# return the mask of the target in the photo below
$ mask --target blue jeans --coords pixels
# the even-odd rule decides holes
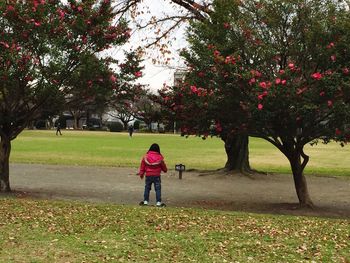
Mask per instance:
[[[152,184],[154,184],[154,187],[156,195],[156,200],[157,202],[161,202],[161,180],[160,176],[146,176],[145,183],[144,197],[144,201],[149,201],[149,197]]]

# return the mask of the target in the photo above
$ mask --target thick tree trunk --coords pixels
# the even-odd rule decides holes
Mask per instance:
[[[242,172],[251,172],[251,170],[249,162],[249,155],[248,146],[249,140],[247,135],[228,135],[227,137],[223,138],[223,139],[225,143],[225,149],[227,156],[227,161],[225,165],[225,170],[231,171],[234,170]]]
[[[297,154],[297,156],[293,158],[289,159],[291,165],[293,176],[296,192],[299,200],[299,204],[303,207],[307,207],[311,208],[314,207],[313,203],[310,197],[308,190],[306,179],[303,173],[304,168],[306,165],[306,163],[304,164],[301,163],[301,158],[300,154]]]
[[[11,139],[6,136],[2,135],[0,140],[0,192],[5,191],[9,192],[10,190],[11,192],[9,177],[9,160],[11,148]]]

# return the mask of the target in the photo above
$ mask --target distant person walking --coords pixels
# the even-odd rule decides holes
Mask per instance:
[[[134,130],[134,129],[133,125],[129,125],[128,130],[130,139],[132,137]]]
[[[61,130],[60,122],[57,122],[56,129],[56,136],[58,136],[58,132],[61,136],[62,135]]]
[[[160,152],[160,148],[158,144],[154,143],[151,146],[145,156],[142,158],[140,168],[138,174],[142,180],[145,174],[146,175],[145,184],[144,194],[144,198],[140,205],[149,205],[149,197],[152,184],[154,184],[154,187],[156,195],[156,206],[159,207],[165,206],[161,199],[161,172],[167,172],[167,167],[165,163],[164,158]]]

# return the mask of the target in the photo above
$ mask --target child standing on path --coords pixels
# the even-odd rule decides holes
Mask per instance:
[[[164,161],[164,157],[160,154],[160,149],[159,144],[153,143],[146,154],[142,159],[140,167],[138,174],[142,180],[145,173],[146,175],[144,195],[144,201],[141,202],[140,205],[148,205],[149,201],[149,196],[152,184],[154,184],[154,187],[156,195],[156,206],[159,207],[166,206],[161,200],[161,172],[167,172],[167,167]]]

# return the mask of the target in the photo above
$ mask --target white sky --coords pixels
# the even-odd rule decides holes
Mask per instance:
[[[176,40],[171,42],[169,48],[172,53],[170,57],[170,66],[153,65],[152,58],[156,58],[156,56],[160,54],[154,47],[146,51],[148,54],[144,58],[144,64],[143,77],[138,81],[142,84],[148,85],[150,89],[154,91],[162,87],[164,83],[169,85],[173,85],[173,77],[175,69],[182,66],[181,60],[178,55],[179,50],[187,45],[184,36],[184,27],[176,30],[172,35],[176,37]],[[178,14],[180,8],[171,8],[168,1],[160,0],[144,0],[139,10],[143,10],[145,14],[139,17],[144,21],[150,20],[150,15],[146,13],[147,9],[153,15],[165,16],[163,14]],[[133,31],[129,44],[123,47],[125,48],[132,49],[143,44],[141,40],[147,33],[147,37],[154,37],[152,30],[148,33],[144,32],[137,32]],[[110,51],[113,57],[119,57],[122,53],[122,49]]]

